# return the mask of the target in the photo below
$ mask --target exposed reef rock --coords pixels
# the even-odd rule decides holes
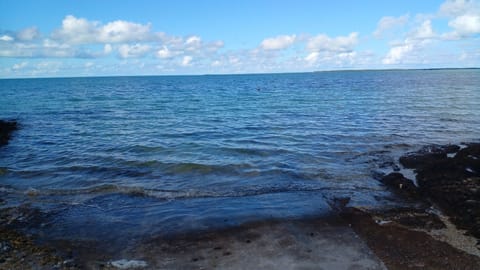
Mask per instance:
[[[440,207],[445,213],[451,217],[452,222],[462,229],[466,230],[472,235],[480,239],[480,143],[466,144],[464,148],[454,145],[426,147],[417,152],[409,153],[401,157],[399,161],[404,167],[415,169],[418,187],[414,186],[410,181],[398,173],[392,173],[382,178],[382,182],[389,187],[393,189],[395,193],[408,197],[418,197],[427,198]]]
[[[11,136],[12,132],[16,130],[17,128],[17,122],[15,121],[8,121],[0,120],[0,146],[5,145],[7,144]]]

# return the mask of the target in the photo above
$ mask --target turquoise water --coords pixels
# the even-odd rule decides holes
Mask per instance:
[[[26,205],[40,209],[45,216],[41,229],[54,236],[98,237],[118,233],[154,234],[175,231],[194,230],[271,218],[292,218],[319,215],[329,210],[328,201],[335,197],[349,196],[353,205],[380,206],[392,203],[387,192],[374,178],[375,173],[392,171],[399,155],[431,143],[456,143],[480,140],[480,70],[410,70],[406,71],[356,71],[286,74],[205,76],[75,78],[0,80],[0,119],[18,119],[21,127],[14,135],[9,145],[0,149],[0,192],[7,202],[1,207]]]

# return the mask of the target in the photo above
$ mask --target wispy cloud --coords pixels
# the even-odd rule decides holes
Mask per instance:
[[[385,32],[390,31],[393,29],[397,30],[396,29],[403,26],[407,23],[409,19],[409,15],[408,14],[397,17],[389,16],[385,16],[380,19],[377,25],[377,27],[373,34],[375,37],[380,38]]]

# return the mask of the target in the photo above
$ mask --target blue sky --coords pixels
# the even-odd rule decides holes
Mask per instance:
[[[448,67],[480,67],[480,0],[406,1],[277,1],[222,1],[218,0],[198,1],[41,1],[1,0],[0,5],[0,78],[23,77],[200,74],[290,72],[341,69],[417,68]]]

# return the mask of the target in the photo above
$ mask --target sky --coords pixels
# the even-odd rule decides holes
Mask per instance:
[[[353,0],[322,1],[318,0],[252,0],[232,1],[220,0],[132,1],[52,0],[46,1],[0,0],[0,78],[148,75],[217,74],[303,72],[326,70],[417,68],[480,67],[480,0],[405,0],[401,1]]]

